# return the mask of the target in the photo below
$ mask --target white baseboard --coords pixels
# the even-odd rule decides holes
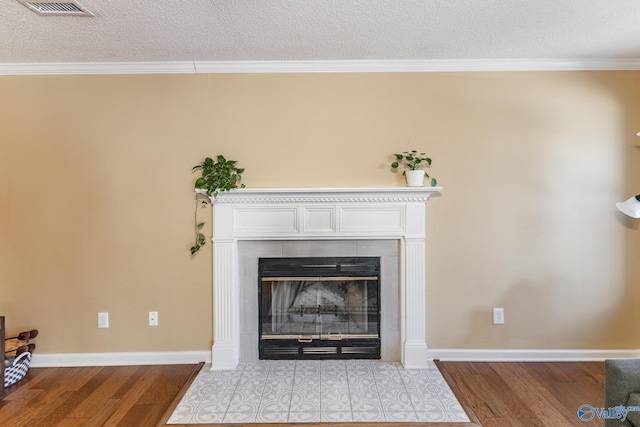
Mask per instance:
[[[605,359],[636,358],[640,358],[640,350],[531,350],[523,349],[519,350],[507,349],[428,349],[429,357],[446,361],[470,361],[487,362],[491,361],[512,362],[537,361],[541,362],[548,361],[604,361]]]
[[[162,352],[122,352],[100,353],[45,354],[35,353],[31,363],[31,367],[70,367],[93,366],[117,366],[140,365],[183,364],[189,364],[202,362],[211,363],[211,351],[164,351]]]
[[[640,350],[531,350],[523,349],[519,350],[505,349],[427,349],[428,357],[442,361],[513,362],[538,361],[604,361],[605,359],[640,358]],[[46,354],[34,353],[31,367],[63,367],[106,366],[150,365],[171,364],[189,364],[203,362],[211,364],[211,351],[168,351],[164,352],[128,352],[94,353]]]

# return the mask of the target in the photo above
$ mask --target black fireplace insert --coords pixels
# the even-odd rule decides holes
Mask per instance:
[[[380,359],[380,257],[306,257],[302,258],[259,258],[259,359]]]

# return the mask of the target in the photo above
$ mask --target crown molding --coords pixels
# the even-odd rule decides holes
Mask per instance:
[[[195,61],[194,65],[198,73],[307,73],[330,72],[446,72],[491,71],[546,71],[599,70],[640,70],[640,59],[600,60],[544,59],[520,59],[514,60],[494,59],[484,59],[468,60],[371,60],[349,61],[235,61],[217,62]]]
[[[551,71],[640,70],[640,59],[463,59],[459,60],[349,60],[339,61],[335,60],[323,61],[185,61],[163,62],[80,62],[58,63],[0,63],[0,75],[81,75],[104,74],[156,74],[239,73],[345,73],[356,72],[360,73],[377,72],[466,72],[489,71]]]
[[[176,74],[195,73],[194,63],[189,61],[176,62],[81,62],[75,63],[71,62],[67,63],[0,63],[0,75],[83,75],[106,74]]]

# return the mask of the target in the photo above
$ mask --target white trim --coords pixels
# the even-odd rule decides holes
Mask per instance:
[[[606,359],[623,359],[640,358],[640,349],[636,350],[554,350],[470,349],[427,349],[427,359],[438,359],[442,361],[504,362],[526,362],[531,361],[540,362],[563,361],[602,361]],[[175,364],[190,364],[204,362],[211,365],[211,351],[163,351],[161,352],[131,352],[50,354],[34,353],[30,367],[73,367],[96,366],[121,366]]]
[[[48,354],[34,353],[31,365],[33,367],[68,367],[91,366],[122,366],[137,365],[190,364],[202,362],[211,363],[211,353],[208,351],[163,351],[159,352],[124,352],[102,353],[81,353],[59,354]]]
[[[198,73],[310,73],[333,72],[447,72],[484,71],[545,71],[568,70],[640,70],[640,59],[623,59],[601,60],[572,59],[462,59],[460,60],[363,60],[341,61],[225,61],[221,62],[207,61],[195,61],[194,65]]]
[[[84,75],[107,74],[166,74],[195,73],[194,62],[112,62],[96,63],[88,62],[85,63],[0,63],[0,75]]]
[[[22,63],[0,63],[0,75],[61,75],[122,74],[237,73],[309,73],[392,72],[459,72],[482,71],[571,71],[594,70],[640,70],[640,59],[445,59],[441,60],[338,60],[316,61],[183,61],[161,62],[116,62]]]
[[[640,349],[636,350],[591,350],[587,349],[581,350],[531,350],[525,349],[519,350],[505,349],[430,349],[428,351],[430,358],[446,361],[500,362],[522,362],[533,361],[540,362],[563,361],[603,361],[606,359],[613,359],[640,358]]]

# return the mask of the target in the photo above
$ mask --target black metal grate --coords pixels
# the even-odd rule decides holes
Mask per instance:
[[[33,11],[41,15],[58,15],[81,16],[94,16],[94,14],[81,4],[74,0],[64,1],[40,1],[18,0],[21,3]]]

